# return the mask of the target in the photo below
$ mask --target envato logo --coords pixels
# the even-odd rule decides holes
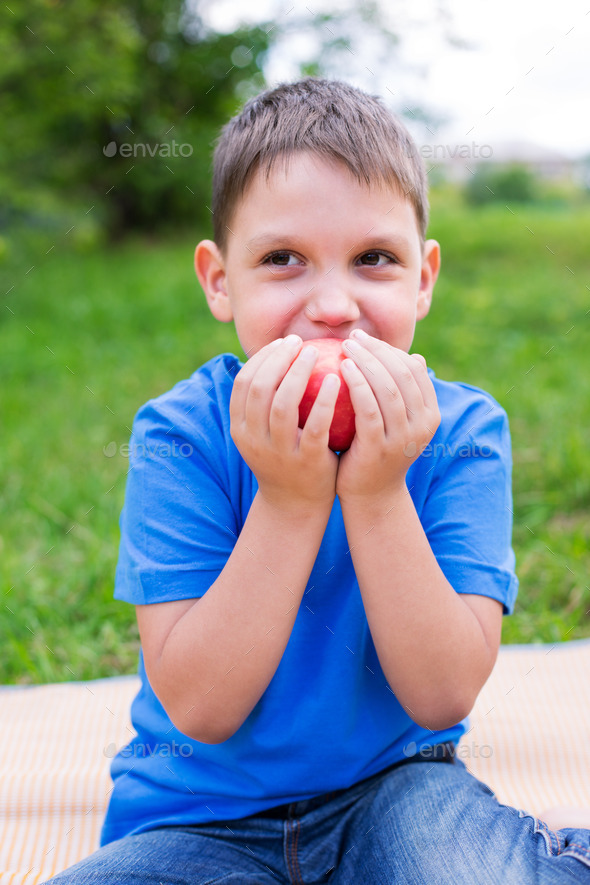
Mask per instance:
[[[459,445],[452,445],[440,443],[430,443],[424,446],[419,450],[416,442],[410,442],[404,447],[403,451],[406,456],[413,458],[419,455],[423,457],[446,457],[473,458],[477,457],[486,458],[492,457],[495,453],[494,449],[490,446],[486,445],[478,445],[470,443],[466,443]]]
[[[441,760],[446,758],[450,755],[452,758],[465,759],[490,758],[493,754],[493,748],[487,744],[478,744],[474,741],[470,742],[461,742],[456,746],[448,745],[431,745],[423,746],[419,750],[415,741],[412,741],[403,747],[403,753],[406,758],[411,758],[416,757],[422,760]]]
[[[133,457],[146,456],[156,458],[171,458],[182,457],[187,458],[192,456],[194,450],[192,445],[186,443],[178,444],[175,440],[170,443],[161,443],[152,445],[138,444],[122,444],[118,446],[116,442],[112,441],[103,447],[103,453],[106,457],[111,458],[118,454],[124,458]]]
[[[472,141],[470,144],[445,144],[423,145],[418,149],[423,159],[428,160],[439,160],[470,159],[483,160],[490,159],[493,155],[493,149],[491,145],[487,144],[480,145]]]
[[[156,743],[152,745],[141,743],[132,743],[123,747],[119,750],[114,742],[107,745],[103,750],[103,756],[111,759],[118,755],[124,758],[141,758],[157,756],[164,758],[176,758],[178,757],[187,758],[193,755],[193,747],[188,743],[178,744],[175,740],[170,743]]]
[[[179,144],[175,142],[161,144],[157,143],[153,145],[145,143],[134,143],[136,144],[125,143],[118,145],[114,140],[103,147],[103,154],[107,157],[112,158],[118,154],[123,157],[131,157],[136,158],[140,156],[144,158],[147,156],[152,157],[158,156],[163,158],[178,157],[188,158],[193,154],[193,146],[188,143]]]

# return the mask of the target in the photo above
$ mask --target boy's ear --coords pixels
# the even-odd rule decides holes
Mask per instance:
[[[421,320],[428,314],[431,304],[433,291],[440,269],[440,247],[438,242],[432,239],[426,241],[424,245],[421,275],[417,306],[417,320]]]
[[[215,242],[208,240],[200,241],[195,249],[194,264],[196,274],[205,294],[209,308],[216,319],[222,322],[229,322],[233,319],[233,315],[227,291],[225,265],[222,254]]]

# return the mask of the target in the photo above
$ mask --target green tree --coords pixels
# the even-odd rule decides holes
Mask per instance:
[[[524,203],[533,202],[539,198],[539,183],[534,172],[527,165],[514,163],[505,165],[491,166],[481,164],[466,184],[465,193],[468,202],[472,205],[481,205],[493,202],[509,202]]]
[[[4,196],[0,225],[19,219],[34,225],[63,224],[81,217],[89,225],[105,226],[115,236],[128,227],[153,228],[172,221],[202,220],[208,217],[209,183],[207,174],[212,142],[220,125],[235,108],[236,94],[263,84],[260,61],[270,39],[263,26],[241,29],[231,34],[217,34],[206,28],[196,13],[188,16],[179,0],[140,0],[136,2],[79,0],[74,5],[52,0],[32,0],[26,5],[5,6],[0,34],[2,115],[4,132],[0,152],[0,189]]]

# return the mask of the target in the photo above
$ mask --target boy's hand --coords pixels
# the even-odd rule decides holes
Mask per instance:
[[[337,493],[340,498],[371,499],[386,498],[389,493],[405,492],[405,476],[409,467],[432,438],[440,422],[440,415],[434,387],[427,373],[426,362],[422,356],[412,355],[370,336],[348,339],[343,350],[350,359],[343,362],[341,368],[350,392],[351,399],[355,412],[356,434],[350,449],[341,456],[337,479]]]
[[[299,405],[317,358],[317,350],[303,346],[299,336],[289,336],[266,345],[250,358],[235,378],[230,404],[231,434],[235,444],[257,479],[260,493],[268,502],[282,509],[287,509],[332,504],[335,499],[338,458],[328,447],[329,430],[339,387],[339,378],[335,375],[326,376],[303,430],[298,427]]]

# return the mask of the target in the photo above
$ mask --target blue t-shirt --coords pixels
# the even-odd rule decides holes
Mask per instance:
[[[238,731],[223,743],[211,745],[192,740],[174,727],[147,680],[141,653],[139,667],[142,685],[130,711],[137,735],[112,761],[114,787],[102,833],[102,843],[161,826],[207,823],[240,818],[272,806],[351,786],[425,746],[447,740],[459,740],[467,721],[436,733],[416,725],[403,709],[385,679],[373,643],[348,547],[340,506],[337,498],[288,643],[271,683]],[[136,415],[130,446],[130,468],[121,523],[121,542],[114,597],[141,605],[202,596],[221,573],[245,521],[257,489],[257,482],[230,437],[229,403],[234,379],[242,364],[230,353],[214,358],[167,393],[147,403]],[[506,414],[488,394],[467,385],[439,381],[430,370],[442,418],[435,437],[407,472],[407,485],[428,540],[444,574],[457,592],[483,594],[502,602],[505,614],[512,611],[517,589],[511,540],[511,466],[510,439]]]

